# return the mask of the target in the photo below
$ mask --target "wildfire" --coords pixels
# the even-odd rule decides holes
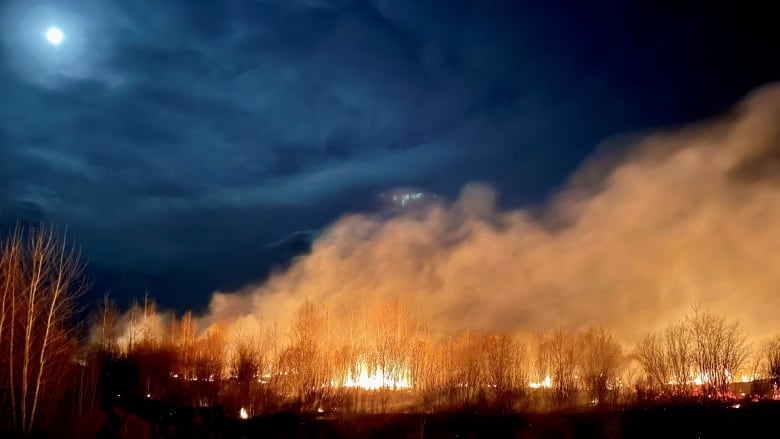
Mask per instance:
[[[412,387],[407,377],[409,373],[400,373],[396,378],[383,371],[381,367],[373,368],[369,374],[369,369],[364,363],[360,363],[357,368],[356,374],[348,374],[344,381],[344,387],[356,387],[370,390],[374,390],[383,388],[398,389],[405,389]]]
[[[240,418],[245,420],[249,418],[249,416],[247,411],[243,406],[240,410],[239,415]]]
[[[729,379],[733,378],[732,382],[745,383],[750,383],[758,378],[755,374],[753,375],[742,374],[738,378],[726,370],[724,373]],[[691,378],[690,380],[686,381],[686,384],[692,384],[698,386],[711,382],[708,375],[705,373],[701,373]],[[666,383],[670,385],[675,385],[680,384],[675,380],[671,380]]]
[[[529,387],[534,389],[541,388],[551,388],[552,386],[551,378],[548,374],[542,381],[538,382],[531,382],[529,383]]]

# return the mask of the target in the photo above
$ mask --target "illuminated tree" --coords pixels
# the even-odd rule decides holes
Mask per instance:
[[[769,379],[775,392],[780,388],[780,337],[775,337],[765,343],[762,350],[762,354],[764,363],[764,372]]]
[[[193,317],[191,311],[186,311],[177,324],[174,318],[173,323],[175,332],[173,344],[176,355],[176,367],[175,365],[176,374],[183,379],[188,381],[196,377],[195,372],[195,343],[198,330],[196,321]]]
[[[641,366],[644,373],[645,379],[650,388],[658,392],[663,392],[671,378],[663,337],[656,334],[647,334],[638,344],[635,351],[635,357]]]
[[[107,294],[103,296],[103,300],[93,316],[95,341],[100,349],[111,356],[117,353],[117,346],[119,315],[116,305],[112,299]]]
[[[268,394],[262,390],[268,387],[270,375],[269,354],[269,344],[270,340],[262,324],[251,315],[235,323],[231,342],[229,371],[231,379],[230,387],[235,389],[240,405],[234,408],[238,411],[242,406],[247,410],[249,415],[253,415],[261,408],[268,404]]]
[[[542,359],[541,363],[546,365],[551,382],[553,393],[554,401],[559,404],[563,404],[571,400],[576,391],[575,372],[577,363],[576,358],[576,347],[573,335],[569,332],[562,328],[558,328],[545,335],[541,345],[539,354]]]
[[[288,385],[297,397],[298,402],[302,407],[310,409],[316,402],[320,393],[320,385],[324,385],[326,380],[321,367],[322,355],[319,344],[319,339],[322,335],[324,321],[322,315],[310,302],[306,302],[299,310],[292,323],[290,331],[290,345],[282,355],[282,372],[287,378]]]
[[[483,363],[483,355],[480,336],[473,334],[469,331],[465,331],[458,337],[454,339],[451,349],[452,355],[455,362],[455,367],[451,369],[453,373],[450,378],[450,386],[457,396],[455,402],[460,405],[475,405],[482,402],[486,384]]]
[[[642,368],[649,383],[655,391],[667,393],[674,396],[683,397],[689,395],[694,377],[695,360],[693,338],[693,333],[690,328],[687,321],[672,323],[662,333],[647,335],[637,346],[635,355]]]
[[[145,294],[140,312],[140,320],[137,321],[137,333],[140,338],[135,341],[145,347],[150,348],[160,345],[163,341],[163,326],[161,317],[158,313],[156,303],[148,294]]]
[[[144,308],[137,299],[134,298],[131,302],[127,315],[127,328],[124,335],[124,343],[123,343],[126,353],[129,353],[136,349],[138,344],[143,341],[143,330]]]
[[[193,366],[193,376],[190,380],[191,388],[195,389],[194,393],[198,395],[200,403],[211,406],[217,404],[219,389],[227,364],[226,352],[227,338],[226,329],[224,323],[216,323],[206,330],[202,337],[195,341],[194,345]]]
[[[449,358],[442,354],[442,350],[440,346],[435,345],[425,338],[419,338],[414,344],[413,354],[411,364],[411,373],[415,389],[421,397],[424,406],[430,408],[434,408],[440,405],[444,402],[442,399],[445,387],[445,368],[443,358]]]
[[[510,409],[515,401],[515,397],[523,394],[527,383],[527,370],[525,366],[525,349],[521,342],[508,334],[487,334],[483,336],[481,349],[483,361],[483,371],[488,388],[492,391],[496,406],[502,409]]]
[[[610,332],[602,328],[589,329],[579,334],[577,338],[578,351],[578,360],[580,375],[589,399],[598,403],[615,403],[619,394],[620,382],[620,371],[623,362],[621,346]]]
[[[400,300],[394,300],[380,305],[374,313],[373,323],[374,329],[372,356],[372,361],[369,368],[382,375],[382,387],[390,387],[394,389],[401,380],[407,379],[408,368],[409,342],[411,335],[409,328],[409,315],[408,310]]]
[[[22,296],[25,282],[25,272],[24,261],[25,257],[24,246],[21,231],[17,226],[2,245],[2,254],[0,254],[0,273],[3,289],[0,298],[0,346],[3,350],[0,360],[0,371],[5,372],[2,378],[10,391],[10,417],[4,414],[3,418],[9,425],[3,427],[17,429],[18,421],[16,373],[17,361],[17,340],[20,326],[17,322],[21,321]]]
[[[4,290],[0,294],[0,344],[4,366],[2,370],[10,390],[11,410],[10,417],[11,426],[29,435],[36,424],[41,397],[45,394],[50,407],[56,405],[54,398],[63,392],[65,370],[71,365],[70,360],[74,346],[67,322],[71,315],[73,299],[84,290],[85,286],[82,275],[83,266],[80,262],[78,253],[48,229],[32,229],[25,232],[21,227],[17,227],[3,245],[3,254],[0,260],[0,284]]]
[[[669,376],[669,383],[675,395],[682,396],[688,396],[690,393],[695,358],[694,354],[693,335],[685,322],[677,322],[668,326],[664,332],[664,350]]]
[[[746,360],[748,353],[748,348],[745,337],[739,327],[737,322],[728,323],[725,318],[702,312],[694,307],[694,314],[687,318],[693,341],[695,364],[705,384],[705,388],[708,394],[724,397],[728,394],[728,388],[734,376]]]

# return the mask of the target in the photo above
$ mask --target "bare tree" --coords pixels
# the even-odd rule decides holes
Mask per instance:
[[[780,337],[775,337],[765,343],[762,350],[762,354],[764,363],[764,372],[772,384],[773,392],[776,393],[780,388]]]
[[[206,330],[204,335],[194,343],[193,368],[193,375],[189,383],[197,388],[202,403],[213,405],[218,402],[218,390],[227,366],[226,350],[227,338],[225,323],[218,322]]]
[[[451,353],[455,366],[451,368],[450,385],[451,390],[456,397],[454,402],[460,405],[473,405],[481,403],[487,386],[482,347],[482,337],[478,334],[474,334],[469,331],[465,331],[458,337],[454,339],[451,349]]]
[[[116,355],[118,334],[119,314],[115,303],[108,294],[105,294],[101,303],[93,316],[95,336],[95,340],[98,346],[102,351],[110,356]]]
[[[746,360],[748,353],[748,348],[745,337],[739,327],[737,322],[728,323],[725,318],[702,312],[695,308],[693,314],[687,320],[692,336],[695,349],[695,362],[708,394],[724,397],[728,394],[728,388],[734,376]]]
[[[634,354],[644,373],[645,380],[652,390],[659,392],[663,392],[671,379],[665,348],[662,337],[655,334],[647,334],[638,344]]]
[[[318,396],[318,389],[324,382],[321,366],[321,359],[322,353],[318,341],[322,334],[323,326],[323,317],[311,302],[306,302],[299,310],[292,323],[290,331],[290,345],[283,355],[284,373],[288,378],[289,383],[297,396],[299,404],[306,408],[312,408]]]
[[[496,406],[501,409],[510,409],[513,405],[516,394],[524,392],[527,376],[527,372],[524,363],[525,349],[521,342],[508,334],[486,334],[483,339],[481,353],[484,363],[484,372],[486,376],[486,381],[492,390]]]
[[[442,360],[441,346],[436,346],[427,339],[421,338],[414,343],[414,353],[412,359],[412,375],[414,378],[414,387],[420,396],[425,407],[434,408],[443,403],[442,399],[445,385],[444,372],[446,371],[445,366]]]
[[[695,360],[692,332],[689,327],[687,321],[671,323],[662,333],[648,335],[638,344],[635,355],[643,370],[647,379],[653,390],[665,393],[669,396],[685,397],[690,394],[691,384],[694,379],[693,372]]]
[[[375,311],[373,320],[373,338],[372,361],[369,367],[382,375],[382,386],[395,388],[400,381],[408,378],[409,355],[408,342],[411,336],[409,326],[409,311],[399,299],[380,304]]]
[[[141,338],[141,329],[144,312],[143,311],[143,307],[134,297],[127,313],[127,327],[125,331],[123,346],[125,353],[130,353],[135,349],[138,342]]]
[[[179,322],[173,343],[176,354],[176,363],[177,373],[182,379],[189,380],[195,377],[195,353],[194,348],[198,331],[197,324],[193,316],[191,311],[186,311]]]
[[[2,261],[3,291],[0,300],[2,307],[1,323],[2,335],[9,343],[3,343],[4,357],[7,362],[7,377],[12,396],[12,424],[26,434],[30,434],[36,424],[40,398],[43,393],[51,397],[61,375],[57,375],[64,352],[70,348],[67,320],[71,314],[73,299],[85,289],[82,274],[83,267],[79,260],[79,254],[67,245],[65,239],[58,239],[53,231],[42,228],[25,231],[18,226],[4,244]]]
[[[671,387],[675,395],[684,397],[689,395],[695,358],[693,341],[691,332],[684,321],[671,324],[664,331],[664,346]]]
[[[548,368],[548,375],[551,379],[551,383],[555,402],[559,404],[563,404],[571,399],[576,391],[575,372],[577,364],[575,342],[573,335],[565,329],[558,327],[546,335],[540,347],[540,354],[544,360]]]
[[[597,403],[616,403],[620,384],[620,370],[623,362],[621,346],[610,332],[602,328],[597,329],[589,329],[579,334],[577,338],[579,350],[578,359],[580,374],[589,398]]]
[[[9,236],[2,244],[2,255],[0,255],[0,273],[3,289],[0,301],[0,346],[4,351],[0,357],[0,370],[7,371],[6,379],[10,395],[10,416],[2,416],[6,419],[11,419],[7,428],[16,429],[18,425],[16,387],[15,379],[16,341],[18,329],[17,318],[25,279],[23,261],[24,263],[24,246],[22,238],[22,232],[18,223]]]
[[[254,414],[251,404],[251,392],[253,383],[257,380],[259,366],[258,356],[258,352],[252,342],[246,338],[243,334],[236,334],[237,341],[232,356],[230,363],[230,371],[231,377],[235,380],[238,385],[238,395],[240,402],[243,407],[249,406],[249,415]]]
[[[161,317],[157,312],[156,302],[147,293],[144,296],[141,315],[138,330],[140,334],[140,341],[143,346],[148,348],[158,346],[162,341],[162,326]]]

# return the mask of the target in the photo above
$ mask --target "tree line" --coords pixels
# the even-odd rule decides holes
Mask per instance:
[[[688,315],[645,337],[628,350],[609,329],[594,326],[577,330],[558,327],[539,333],[527,331],[494,333],[465,331],[446,336],[431,333],[423,322],[416,320],[406,301],[396,297],[336,314],[325,304],[304,303],[286,328],[251,315],[201,328],[191,313],[163,318],[150,298],[133,304],[123,318],[107,298],[93,332],[100,335],[98,346],[116,358],[132,359],[139,371],[154,370],[157,376],[140,373],[138,393],[192,405],[224,407],[231,414],[244,409],[251,415],[281,410],[357,412],[430,411],[469,407],[507,411],[553,410],[588,405],[600,407],[648,401],[670,401],[694,398],[727,399],[744,394],[773,397],[780,382],[780,337],[752,349],[738,323],[694,307]]]
[[[695,308],[684,318],[626,348],[608,328],[592,327],[576,330],[558,327],[539,333],[527,331],[492,333],[466,331],[444,336],[432,333],[398,297],[336,313],[328,304],[304,303],[287,326],[266,322],[255,316],[244,316],[228,322],[210,322],[207,327],[189,311],[179,316],[162,314],[148,295],[123,312],[107,295],[95,309],[87,331],[73,323],[74,304],[86,286],[78,253],[50,230],[17,228],[3,242],[0,263],[0,430],[30,435],[123,400],[160,401],[179,407],[220,407],[230,416],[250,416],[287,410],[331,413],[447,410],[469,408],[515,412],[701,398],[722,400],[744,392],[772,398],[780,381],[780,337],[751,348],[738,323]],[[734,383],[749,381],[739,391]]]

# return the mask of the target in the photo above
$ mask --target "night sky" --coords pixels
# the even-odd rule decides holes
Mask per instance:
[[[149,292],[164,308],[204,308],[214,290],[228,291],[257,282],[304,250],[318,231],[345,213],[381,209],[379,194],[402,186],[453,199],[467,182],[485,182],[496,188],[501,206],[516,207],[543,202],[602,143],[621,135],[644,132],[720,115],[751,90],[780,78],[780,29],[769,10],[715,6],[708,2],[566,2],[379,0],[51,1],[7,0],[0,3],[0,227],[5,231],[15,222],[54,224],[82,248],[93,284],[88,301],[110,290],[120,304]],[[65,38],[57,47],[46,40],[45,31],[53,25],[62,29]]]

